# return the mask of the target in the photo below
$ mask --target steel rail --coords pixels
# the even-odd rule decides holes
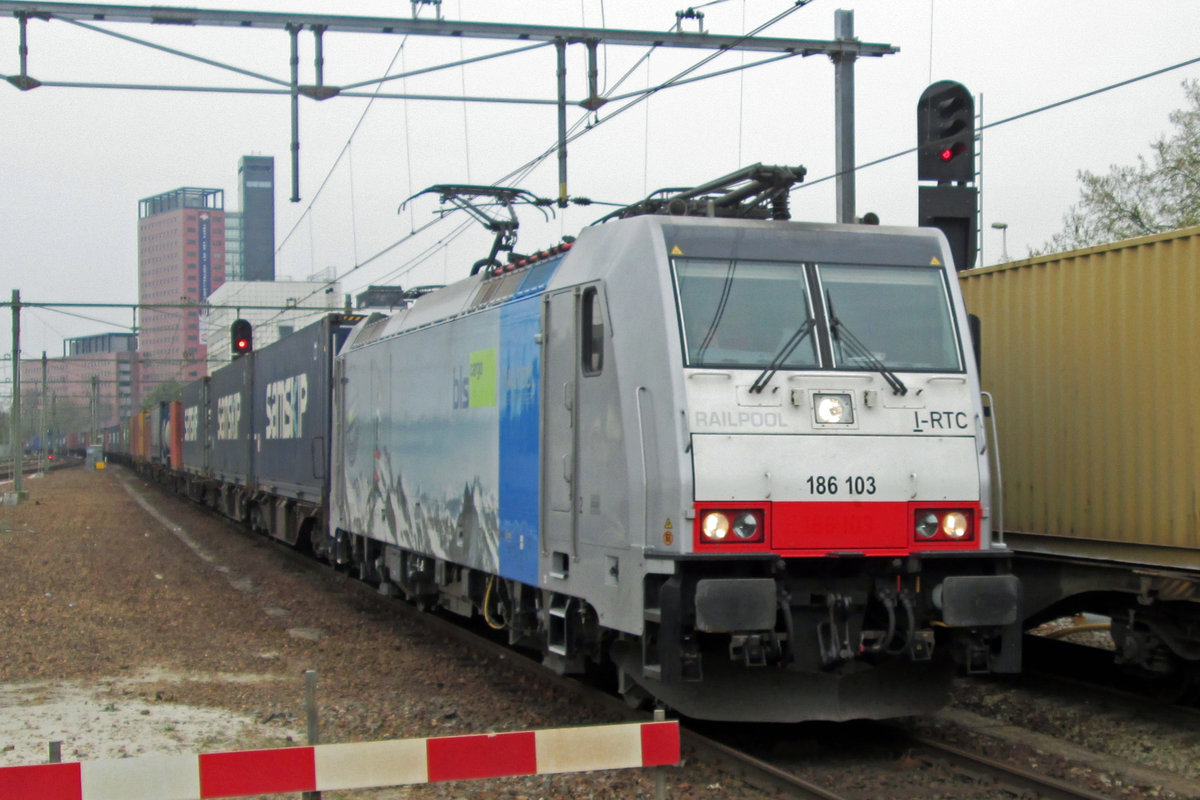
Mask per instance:
[[[947,743],[912,734],[905,733],[906,738],[916,747],[931,751],[957,768],[976,774],[982,773],[1005,785],[1022,791],[1033,792],[1037,797],[1046,800],[1113,800],[1112,796],[1099,794],[1083,787],[967,751]]]
[[[744,781],[760,789],[777,793],[784,797],[806,800],[847,800],[846,796],[838,794],[734,748],[686,729],[680,729],[683,741],[717,761]]]

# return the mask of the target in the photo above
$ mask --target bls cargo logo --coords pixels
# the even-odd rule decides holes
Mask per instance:
[[[467,367],[454,367],[452,371],[453,388],[452,400],[454,410],[495,406],[497,377],[495,349],[471,352]]]
[[[266,426],[264,435],[266,439],[295,439],[303,437],[303,418],[308,402],[308,385],[307,374],[296,375],[269,383],[266,387]]]
[[[217,404],[217,440],[233,440],[238,438],[241,412],[241,394],[231,394],[218,398]]]
[[[194,442],[198,440],[199,406],[190,406],[184,409],[183,416],[183,440],[189,442]]]

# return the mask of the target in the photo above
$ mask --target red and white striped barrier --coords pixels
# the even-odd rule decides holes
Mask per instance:
[[[311,746],[260,750],[7,767],[0,768],[0,797],[4,800],[200,800],[263,794],[371,788],[442,781],[673,765],[681,760],[678,722],[669,721],[474,735]]]

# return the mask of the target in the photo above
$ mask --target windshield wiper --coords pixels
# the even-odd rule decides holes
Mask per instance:
[[[902,396],[907,394],[907,388],[900,378],[877,358],[872,351],[863,344],[833,312],[832,303],[827,292],[826,299],[831,319],[831,332],[834,339],[843,345],[843,349],[863,361],[873,370],[879,373],[891,388],[894,394]]]
[[[696,352],[697,361],[703,361],[703,356],[712,344],[726,309],[731,292],[737,260],[730,260],[715,313],[705,334]]]
[[[812,331],[814,327],[814,320],[810,318],[805,321],[790,337],[759,375],[749,389],[750,393],[761,393],[782,364]]]

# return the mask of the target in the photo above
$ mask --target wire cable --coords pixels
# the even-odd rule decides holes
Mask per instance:
[[[727,52],[729,48],[709,54],[666,81],[643,92],[605,117],[599,119],[584,130],[568,136],[565,143],[569,144],[603,124],[619,116],[649,99],[659,92],[676,85],[689,75]],[[753,37],[811,3],[814,0],[798,0],[795,4],[736,40],[736,44]],[[501,184],[511,180],[514,176],[539,165],[556,152],[558,148],[558,142],[539,156],[499,179],[496,183]]]
[[[588,111],[581,115],[570,128],[567,143],[572,142],[663,90],[679,84],[688,76],[720,56],[727,51],[721,50],[707,55],[666,81],[639,93],[614,112],[588,125]],[[361,262],[331,279],[302,299],[301,303],[380,258],[424,231],[447,218],[449,212],[418,228]],[[522,180],[558,150],[557,142],[539,156],[518,167],[496,181],[493,185],[501,185],[520,175]],[[775,25],[814,0],[798,0],[792,6],[739,38],[738,42],[744,41]],[[370,108],[369,103],[317,192],[318,197],[329,180]],[[386,275],[391,276],[404,276],[429,257],[429,249]],[[432,251],[462,235],[465,229],[460,227],[449,234],[432,247]],[[388,67],[388,72],[404,49],[405,37]],[[277,249],[277,254],[295,230],[295,225]],[[310,215],[316,196],[305,211],[304,217]],[[259,324],[266,324],[282,316],[282,312]]]
[[[359,118],[315,193],[304,211],[278,245],[275,252],[278,255],[304,220],[312,213],[313,207],[321,195],[361,127],[377,98],[373,96],[367,102]],[[386,71],[390,71],[396,60],[407,43],[407,35],[402,40],[391,60]],[[376,87],[376,94],[380,92],[380,87]]]
[[[987,130],[1089,98],[1154,77],[1195,64],[1200,63],[1200,56],[1165,67],[1045,105],[1018,113],[980,126],[979,131]],[[912,147],[853,167],[854,173],[916,152],[919,147]],[[807,181],[793,188],[802,189],[835,179],[844,173],[834,173],[811,181]]]

